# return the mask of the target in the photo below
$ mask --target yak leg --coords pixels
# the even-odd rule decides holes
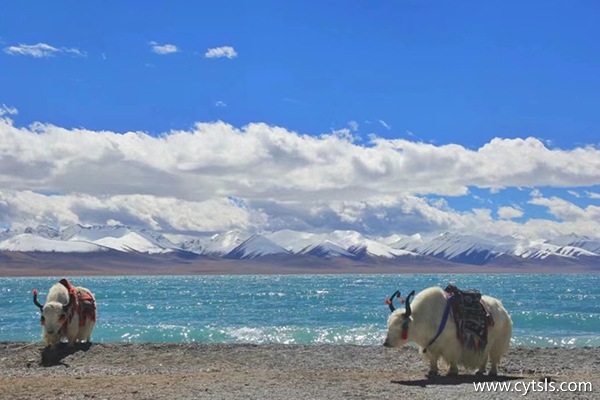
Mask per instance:
[[[447,374],[449,376],[454,376],[458,375],[458,366],[456,362],[452,362],[451,361],[449,370]]]
[[[427,375],[429,377],[437,376],[439,374],[438,365],[438,361],[439,355],[435,355],[429,352],[427,353],[426,353],[429,360],[430,367],[428,372]]]
[[[44,330],[43,333],[43,337],[45,345],[48,349],[48,347],[52,350],[56,349],[58,342],[60,342],[60,340],[57,341],[52,339],[48,333]]]
[[[488,374],[491,376],[498,376],[497,367],[503,355],[502,352],[497,351],[496,349],[492,349],[491,353],[490,351],[490,356],[491,368]]]
[[[483,359],[476,374],[478,375],[482,375],[485,373],[486,369],[487,362],[488,360],[488,356],[486,355]]]
[[[87,330],[85,334],[85,341],[89,343],[91,342],[91,336],[95,325],[95,321],[88,321],[86,324],[86,330]]]
[[[488,374],[491,376],[497,376],[497,366],[498,362],[493,360],[491,362],[491,368]]]
[[[75,329],[74,333],[72,329],[67,335],[68,345],[69,348],[73,348],[75,344],[77,337],[78,331],[76,330]]]
[[[80,342],[91,342],[91,337],[93,329],[94,329],[95,321],[91,320],[86,320],[84,326],[80,328],[77,338]]]
[[[50,348],[53,349],[56,347],[56,343],[53,343],[51,342],[49,337],[45,336],[44,338],[45,346]]]
[[[501,357],[501,355],[493,354],[490,355],[491,361],[491,368],[488,374],[491,376],[497,376],[497,365],[499,364]]]

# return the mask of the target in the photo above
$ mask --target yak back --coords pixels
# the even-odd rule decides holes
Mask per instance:
[[[487,344],[488,326],[490,323],[490,315],[481,300],[481,293],[476,290],[461,290],[453,285],[448,285],[444,290],[451,298],[451,308],[453,317],[456,325],[458,338],[463,346],[478,351],[483,351]]]
[[[94,321],[96,321],[96,306],[94,297],[90,291],[82,287],[76,287],[72,286],[68,279],[64,278],[59,281],[59,282],[68,289],[70,297],[74,297],[73,306],[73,311],[79,314],[79,326],[84,326],[87,319]]]

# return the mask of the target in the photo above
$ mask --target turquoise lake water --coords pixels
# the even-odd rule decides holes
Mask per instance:
[[[94,342],[195,342],[380,345],[384,340],[389,310],[383,301],[398,288],[404,293],[436,285],[444,287],[450,282],[462,289],[474,288],[501,300],[513,319],[513,345],[544,347],[551,346],[572,347],[600,345],[600,275],[492,275],[366,275],[198,276],[112,277],[77,277],[70,280],[75,285],[84,286],[95,292],[98,308],[98,321],[93,336]],[[48,290],[60,277],[52,278],[0,278],[0,341],[41,341],[40,313],[32,301],[31,290],[37,287],[43,304]]]

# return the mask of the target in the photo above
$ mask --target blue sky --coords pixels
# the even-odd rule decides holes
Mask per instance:
[[[584,162],[577,149],[597,149],[600,126],[600,76],[599,21],[600,4],[593,1],[464,2],[347,0],[343,1],[229,1],[215,2],[119,1],[6,3],[0,15],[0,104],[4,104],[11,128],[24,128],[35,122],[68,130],[79,129],[89,132],[110,132],[121,138],[125,132],[143,132],[152,137],[163,137],[173,131],[196,132],[195,124],[222,121],[240,130],[249,123],[263,123],[270,130],[281,127],[287,135],[346,135],[367,161],[373,137],[433,145],[441,154],[449,143],[476,152],[498,138],[510,140],[537,138],[551,156],[511,180],[480,183],[478,176],[442,191],[418,187],[392,193],[383,189],[373,194],[386,199],[385,206],[346,183],[331,197],[317,185],[302,192],[320,195],[328,205],[313,205],[310,212],[288,204],[305,198],[276,183],[257,192],[217,184],[201,196],[187,191],[174,197],[187,201],[225,201],[229,196],[246,199],[259,216],[246,216],[245,227],[269,220],[266,227],[353,228],[387,233],[381,218],[374,224],[356,210],[348,215],[332,202],[346,202],[379,216],[378,206],[397,216],[410,195],[430,204],[443,199],[457,216],[485,207],[496,220],[500,206],[523,211],[523,215],[511,214],[513,223],[525,224],[530,218],[562,222],[549,204],[531,198],[560,198],[588,212],[584,217],[595,222],[598,199],[600,172],[594,162],[577,167],[585,177],[559,175],[552,165],[553,151]],[[80,196],[92,192],[69,174],[56,182],[18,184],[13,181],[0,182],[0,189],[15,196],[24,191]],[[106,192],[94,192],[93,196],[149,195],[161,198],[170,192],[147,187],[131,192],[124,183],[105,182]],[[0,212],[4,224],[14,223],[20,213],[15,206]],[[132,158],[130,152],[117,160],[107,157],[103,162],[109,176],[120,160]],[[224,168],[210,181],[233,179]],[[433,227],[451,228],[455,217],[449,217]],[[411,230],[419,230],[419,224],[411,222],[420,211],[410,210]],[[259,150],[270,151],[273,142],[261,143]],[[288,154],[288,149],[279,149],[270,159]],[[438,168],[435,161],[423,160],[425,167]],[[590,150],[585,155],[595,162],[598,153]],[[323,206],[326,210],[316,220],[313,214]],[[285,215],[274,214],[286,203]],[[209,48],[222,57],[209,57]],[[433,226],[428,215],[423,227]],[[5,164],[12,149],[5,148]],[[61,159],[60,151],[49,158]],[[497,167],[511,169],[512,163]]]

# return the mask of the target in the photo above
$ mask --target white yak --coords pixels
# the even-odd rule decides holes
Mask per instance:
[[[62,339],[67,338],[69,347],[73,347],[76,342],[90,342],[96,319],[96,307],[94,295],[88,289],[81,287],[73,287],[66,279],[62,279],[51,287],[48,293],[45,305],[41,305],[37,299],[37,290],[33,289],[33,303],[42,311],[41,324],[43,328],[42,334],[45,345],[54,348]]]
[[[468,370],[478,369],[477,374],[485,373],[488,359],[492,365],[488,375],[497,376],[497,367],[502,357],[508,352],[512,333],[512,320],[500,301],[488,296],[481,296],[481,303],[485,306],[484,310],[488,313],[487,343],[484,347],[477,349],[464,346],[457,334],[457,328],[453,314],[450,310],[449,294],[439,287],[430,287],[418,293],[411,305],[410,298],[415,292],[410,293],[405,302],[405,308],[395,309],[393,299],[400,296],[399,292],[394,293],[391,298],[386,301],[392,312],[388,320],[388,332],[383,346],[390,347],[400,347],[407,343],[412,342],[417,344],[421,353],[429,362],[429,376],[438,375],[438,359],[442,358],[449,366],[448,375],[457,375],[459,364]]]

